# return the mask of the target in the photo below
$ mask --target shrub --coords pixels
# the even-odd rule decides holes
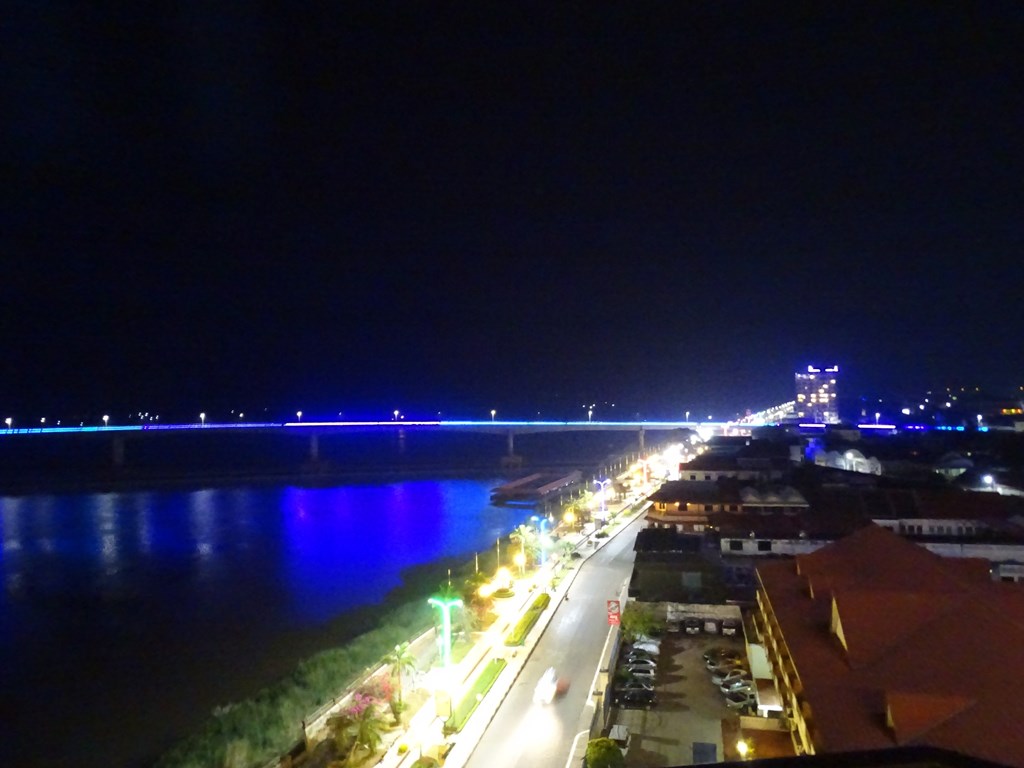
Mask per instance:
[[[550,595],[545,592],[537,596],[513,630],[507,637],[505,641],[505,646],[518,646],[523,644],[528,633],[536,623],[544,609],[550,604]]]
[[[491,660],[476,679],[444,725],[444,732],[449,733],[460,732],[483,698],[493,685],[499,674],[506,665],[506,660],[499,658]]]

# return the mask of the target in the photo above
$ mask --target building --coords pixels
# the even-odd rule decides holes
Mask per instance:
[[[1016,696],[1013,681],[1024,663],[1024,588],[991,580],[986,560],[940,557],[882,527],[871,525],[808,555],[758,564],[757,609],[747,635],[752,651],[767,658],[797,753],[817,755],[913,745],[936,747],[1008,765],[1024,766],[1024,700]]]
[[[837,381],[839,370],[838,365],[822,369],[808,365],[806,372],[798,371],[795,375],[796,395],[795,414],[799,419],[813,423],[832,424],[839,422],[837,397]]]

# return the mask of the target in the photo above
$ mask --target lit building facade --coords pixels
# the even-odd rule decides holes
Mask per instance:
[[[808,365],[806,372],[800,371],[795,374],[796,395],[795,412],[800,419],[823,424],[838,423],[837,382],[839,371],[838,365],[822,369]]]

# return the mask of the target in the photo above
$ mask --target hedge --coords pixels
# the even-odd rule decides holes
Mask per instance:
[[[505,641],[505,646],[522,646],[529,632],[536,623],[544,609],[550,604],[550,595],[545,592],[537,596],[513,630],[507,637]]]
[[[491,660],[476,679],[474,683],[444,724],[444,732],[449,733],[456,733],[462,730],[466,723],[481,701],[493,685],[499,674],[506,665],[506,661],[500,657]]]

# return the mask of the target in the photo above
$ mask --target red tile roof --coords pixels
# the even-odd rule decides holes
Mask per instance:
[[[1024,698],[1017,695],[1024,673],[1024,586],[991,582],[985,561],[944,559],[880,527],[869,526],[844,539],[795,560],[759,564],[757,573],[780,626],[810,709],[817,752],[886,748],[907,743],[937,746],[1024,768]],[[829,629],[834,607],[848,650]]]

